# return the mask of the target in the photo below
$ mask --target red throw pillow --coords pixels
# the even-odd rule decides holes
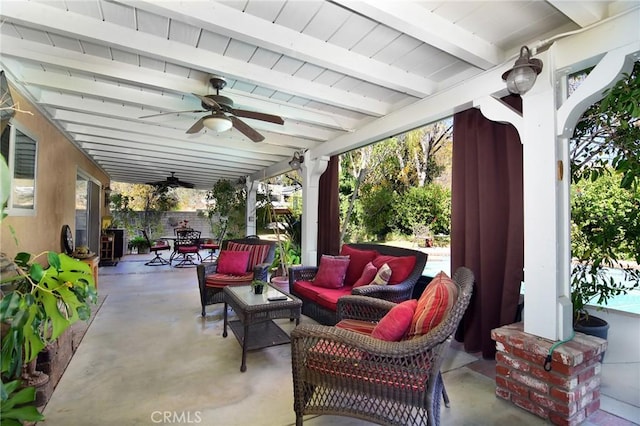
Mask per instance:
[[[359,279],[353,284],[353,288],[354,288],[370,284],[375,277],[377,273],[377,268],[370,262],[365,266]],[[346,277],[345,279],[345,285],[346,283]]]
[[[439,272],[427,286],[418,301],[418,305],[415,311],[407,337],[411,337],[425,334],[438,325],[449,312],[452,308],[458,296],[458,288],[454,282],[443,272]]]
[[[398,304],[392,308],[380,321],[375,327],[371,335],[372,337],[387,341],[400,341],[407,333],[411,324],[418,302],[416,299],[411,299]]]
[[[375,258],[379,253],[375,250],[361,250],[353,248],[347,245],[343,245],[340,254],[343,255],[348,255],[350,259],[349,265],[345,277],[344,284],[351,287],[361,276],[365,266]],[[379,269],[379,266],[375,267]]]
[[[222,250],[219,254],[217,262],[217,267],[216,272],[221,274],[238,275],[246,274],[250,253],[249,251],[236,251]]]
[[[401,256],[379,255],[371,262],[379,269],[383,264],[387,263],[392,270],[392,274],[388,284],[397,284],[405,280],[410,275],[414,268],[416,263],[416,256]]]
[[[349,258],[324,255],[321,258],[319,267],[313,282],[316,286],[328,288],[339,288],[343,286],[345,276],[350,260]]]

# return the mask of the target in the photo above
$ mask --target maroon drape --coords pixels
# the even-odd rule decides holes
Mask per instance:
[[[523,279],[524,256],[522,148],[518,134],[513,126],[490,121],[477,109],[473,108],[454,115],[452,190],[451,265],[453,271],[460,266],[467,266],[474,272],[476,281],[473,299],[461,323],[455,338],[464,342],[465,351],[474,352],[481,351],[484,358],[492,358],[495,354],[495,345],[490,336],[491,329],[514,322],[519,298],[520,283]],[[521,98],[514,96],[503,99],[517,110],[521,110]]]
[[[329,161],[327,168],[320,178],[319,183],[318,227],[318,242],[317,247],[318,263],[322,254],[330,254],[337,255],[340,250],[340,226],[338,184],[338,174],[339,156],[332,156]]]

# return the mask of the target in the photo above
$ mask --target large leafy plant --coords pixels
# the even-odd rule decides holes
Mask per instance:
[[[18,253],[14,259],[3,258],[3,271],[9,272],[0,279],[1,292],[0,307],[0,323],[2,327],[2,341],[0,367],[0,417],[3,425],[20,425],[24,421],[38,421],[44,419],[34,406],[35,394],[35,387],[23,388],[20,380],[24,365],[36,360],[37,355],[51,342],[58,338],[67,328],[77,321],[88,319],[91,313],[90,304],[96,302],[97,294],[90,266],[64,254],[47,251],[36,256],[23,252]],[[1,218],[6,218],[5,209],[11,181],[6,162],[3,157],[0,162],[1,186],[0,194]],[[46,267],[41,264],[46,259]]]
[[[576,261],[573,266],[571,279],[574,320],[579,321],[587,316],[586,304],[606,305],[612,297],[625,294],[632,290],[640,287],[640,272],[634,264],[640,263],[640,191],[619,186],[624,174],[611,172],[598,178],[594,181],[583,180],[573,185],[571,205],[572,213],[572,255]]]
[[[639,195],[640,159],[640,62],[635,62],[632,73],[626,75],[605,93],[603,100],[590,107],[577,125],[571,142],[572,202],[572,256],[575,261],[571,277],[572,300],[575,322],[589,316],[585,308],[590,302],[605,306],[611,297],[623,294],[640,287],[640,271],[632,264],[640,262],[640,199]]]

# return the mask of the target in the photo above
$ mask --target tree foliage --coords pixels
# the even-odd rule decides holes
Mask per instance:
[[[572,300],[575,321],[586,315],[585,306],[593,302],[605,306],[610,298],[640,287],[640,270],[636,267],[640,259],[640,194],[637,189],[640,172],[640,62],[636,62],[632,72],[616,83],[612,89],[606,92],[603,99],[589,108],[578,123],[571,144],[572,199],[571,204],[572,217],[571,240],[572,255],[576,262],[573,267],[571,279]],[[622,276],[614,277],[611,268]]]
[[[428,221],[425,225],[433,225],[433,218],[439,218],[435,225],[439,232],[448,232],[449,224],[449,213],[441,213],[447,211],[449,200],[442,205],[442,199],[432,200],[421,200],[434,211],[425,212],[426,207],[414,202],[416,198],[432,196],[439,197],[441,192],[432,188],[431,183],[447,168],[441,157],[447,156],[451,142],[451,120],[438,122],[345,154],[341,156],[339,188],[341,202],[342,234],[342,241],[354,241],[372,239],[384,239],[389,232],[399,232],[411,236],[414,225],[423,220]],[[426,188],[419,191],[415,188]]]
[[[635,62],[632,74],[627,74],[610,89],[606,92],[603,100],[594,104],[586,111],[576,127],[571,143],[572,182],[576,182],[586,178],[594,179],[609,172],[610,168],[623,174],[620,185],[625,188],[637,187],[640,179],[640,62]]]

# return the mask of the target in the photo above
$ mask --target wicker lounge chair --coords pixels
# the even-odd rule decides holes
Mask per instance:
[[[268,269],[272,263],[275,256],[276,241],[272,241],[255,238],[245,238],[241,239],[223,240],[221,247],[221,251],[228,250],[230,246],[240,247],[248,245],[253,246],[269,246],[265,253],[255,266],[249,268],[244,275],[225,275],[217,273],[218,261],[201,263],[196,268],[199,286],[202,310],[201,315],[205,316],[206,313],[205,308],[209,305],[223,302],[223,291],[225,286],[230,285],[243,285],[250,284],[253,279],[267,281]]]
[[[426,334],[397,342],[392,342],[376,339],[368,335],[336,327],[311,324],[302,324],[292,331],[292,362],[294,397],[294,408],[297,426],[303,425],[303,416],[309,414],[325,414],[349,416],[387,425],[439,425],[441,396],[444,387],[440,371],[441,363],[454,333],[470,301],[474,280],[473,272],[466,268],[458,268],[452,279],[458,287],[459,294],[449,314],[445,316],[440,324]],[[345,296],[339,301],[338,312],[340,319],[356,319],[376,322],[396,304],[383,300],[359,296]]]

